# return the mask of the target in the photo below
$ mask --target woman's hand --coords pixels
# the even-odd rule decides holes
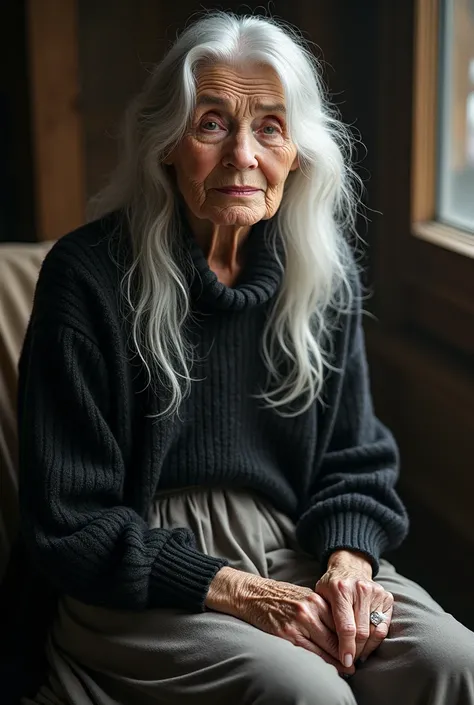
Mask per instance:
[[[393,609],[393,595],[385,590],[382,586],[372,580],[372,571],[371,564],[363,554],[349,551],[337,551],[329,557],[327,570],[316,585],[315,590],[331,607],[339,644],[339,660],[345,665],[353,663],[359,659],[363,661],[374,651],[387,636]],[[376,627],[371,624],[370,615],[374,610],[385,613],[386,620]]]
[[[285,639],[318,655],[328,663],[334,665],[341,674],[353,674],[355,669],[344,667],[339,660],[338,642],[330,607],[323,598],[311,589],[284,582],[264,578],[226,567],[218,572],[211,584],[206,601],[206,607],[218,611],[230,614],[245,621],[262,630]]]

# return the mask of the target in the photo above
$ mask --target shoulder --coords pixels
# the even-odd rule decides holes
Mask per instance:
[[[48,272],[56,270],[65,273],[69,276],[80,275],[81,272],[87,272],[91,275],[100,276],[100,272],[117,266],[115,260],[120,260],[120,251],[124,233],[124,221],[119,213],[112,213],[100,219],[86,224],[66,234],[55,243],[45,258],[43,268]]]
[[[122,273],[121,263],[124,259],[124,239],[126,235],[123,218],[117,212],[83,226],[65,235],[56,242],[46,256],[40,271],[34,299],[33,316],[45,323],[49,321],[56,325],[62,323],[76,327],[81,322],[93,316],[100,319],[112,309],[116,308]]]

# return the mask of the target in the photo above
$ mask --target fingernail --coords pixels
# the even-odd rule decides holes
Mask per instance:
[[[346,654],[345,653],[343,662],[345,667],[348,668],[352,667],[353,663],[353,659],[351,655],[352,654]]]

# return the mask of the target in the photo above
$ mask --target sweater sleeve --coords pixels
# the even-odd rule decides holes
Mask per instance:
[[[19,393],[20,500],[22,534],[30,556],[57,591],[68,594],[83,602],[114,608],[136,610],[166,606],[180,607],[194,611],[202,610],[209,585],[216,573],[228,561],[205,555],[196,549],[193,535],[187,528],[150,529],[146,521],[123,501],[126,469],[122,452],[108,422],[111,379],[99,347],[82,333],[67,326],[54,326],[36,321],[33,313],[21,359]]]
[[[297,536],[303,548],[319,558],[325,568],[330,554],[339,549],[357,550],[367,555],[372,564],[374,577],[378,573],[380,556],[385,551],[393,549],[401,543],[408,531],[408,520],[406,511],[395,489],[399,471],[398,448],[391,433],[375,416],[372,402],[360,309],[346,318],[346,327],[342,332],[343,348],[341,371],[333,374],[327,408],[325,409],[326,437],[322,442],[324,447],[316,462],[313,485],[308,503],[297,524]]]

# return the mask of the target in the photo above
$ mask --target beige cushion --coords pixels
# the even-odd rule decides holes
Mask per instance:
[[[41,264],[53,242],[22,244],[0,243],[0,581],[3,576],[12,540],[15,535],[18,521],[17,500],[17,438],[16,415],[17,375],[17,364],[31,309],[36,282]]]

